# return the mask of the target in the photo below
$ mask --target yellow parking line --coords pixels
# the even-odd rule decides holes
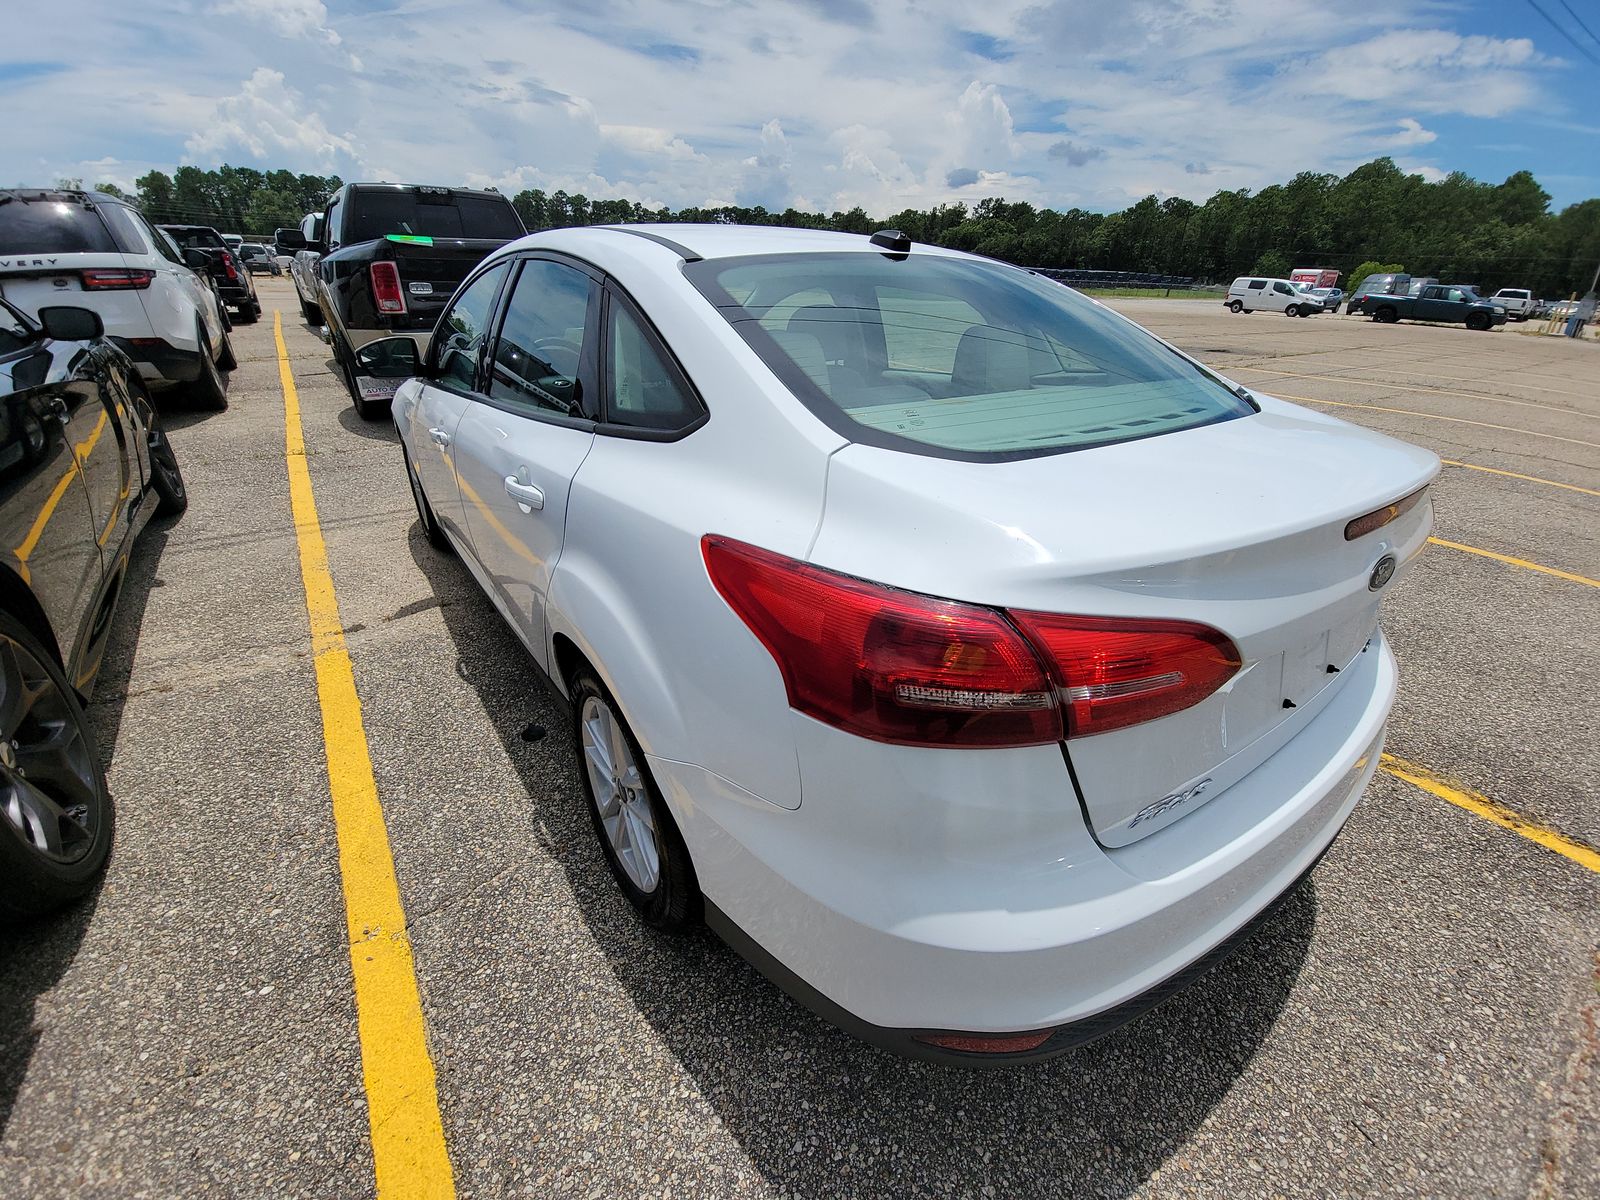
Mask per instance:
[[[1335,382],[1379,389],[1445,395],[1517,406],[1540,408],[1583,419],[1595,419],[1595,415],[1578,411],[1562,406],[1440,387],[1422,387],[1389,383],[1381,380],[1369,380],[1345,376],[1290,372],[1267,367],[1240,366],[1233,369],[1281,377]]]
[[[1575,862],[1593,872],[1600,873],[1600,852],[1561,833],[1523,818],[1511,810],[1460,784],[1442,777],[1423,767],[1384,752],[1380,764],[1386,772],[1446,801],[1520,835]]]
[[[1592,587],[1600,588],[1600,581],[1539,564],[1523,559],[1431,536],[1428,541],[1433,544],[1502,562],[1511,565],[1545,574]]]
[[[1328,400],[1273,392],[1278,398],[1291,401],[1399,414],[1493,429],[1593,448],[1600,449],[1600,443],[1592,442],[1513,427],[1415,410]]]
[[[1590,489],[1570,484],[1455,460],[1441,460],[1444,465],[1469,469],[1541,484],[1594,496],[1600,496],[1600,490]]]
[[[274,311],[274,331],[285,410],[288,478],[308,615],[345,902],[377,1192],[380,1197],[454,1197],[453,1178],[438,1105],[434,1067],[429,1052],[410,942],[363,724],[361,708],[312,491],[298,399],[278,311]]]
[[[1469,421],[1463,416],[1446,416],[1442,413],[1425,413],[1417,408],[1385,408],[1381,405],[1358,405],[1347,400],[1320,400],[1312,395],[1291,395],[1286,392],[1273,392],[1279,400],[1292,400],[1303,405],[1332,405],[1336,408],[1363,408],[1374,413],[1399,413],[1403,416],[1423,416],[1431,421],[1448,421],[1459,426],[1477,426],[1481,429],[1498,429],[1507,434],[1524,434],[1528,437],[1547,437],[1552,442],[1567,442],[1575,446],[1588,446],[1600,451],[1600,442],[1584,442],[1575,437],[1558,437],[1554,434],[1541,434],[1532,429],[1520,429],[1516,426],[1498,426],[1487,421]]]

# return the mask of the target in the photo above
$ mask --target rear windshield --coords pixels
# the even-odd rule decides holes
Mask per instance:
[[[390,234],[452,238],[470,238],[511,240],[522,236],[524,231],[515,211],[507,200],[455,194],[446,191],[376,192],[355,191],[350,198],[351,215],[348,219],[345,241],[352,244],[378,239]]]
[[[900,258],[868,252],[714,260],[688,265],[686,275],[795,394],[847,438],[909,450],[981,459],[1022,457],[1134,440],[1252,414],[1254,408],[1227,386],[1142,330],[1063,285],[996,263],[918,254]]]
[[[25,200],[19,197],[0,198],[0,255],[71,253],[118,253],[118,248],[98,213],[77,202],[56,200]]]
[[[211,228],[196,227],[188,228],[169,226],[163,226],[182,249],[226,249],[227,247],[220,234]]]

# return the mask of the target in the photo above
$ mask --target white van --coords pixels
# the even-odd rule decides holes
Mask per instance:
[[[1235,313],[1259,310],[1283,312],[1287,316],[1308,316],[1322,308],[1320,301],[1303,293],[1290,280],[1278,278],[1240,277],[1231,283],[1224,306]]]

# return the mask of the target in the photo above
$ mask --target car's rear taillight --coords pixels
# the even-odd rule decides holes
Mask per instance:
[[[155,273],[149,270],[129,269],[85,269],[80,272],[82,284],[85,290],[92,290],[96,291],[142,289],[148,288],[153,280]]]
[[[1012,625],[996,610],[893,589],[837,573],[717,535],[702,538],[703,556],[714,587],[774,657],[794,708],[828,724],[873,740],[898,744],[975,747],[1022,746],[1057,742],[1063,735],[1054,691],[1038,658]]]
[[[1008,614],[1041,652],[1061,693],[1068,737],[1106,732],[1166,716],[1197,704],[1223,686],[1243,665],[1238,650],[1224,633],[1203,624],[1174,620],[1091,617],[1010,610]]]
[[[369,269],[372,293],[377,310],[381,313],[403,314],[407,309],[396,264],[391,261],[377,261],[370,264]]]

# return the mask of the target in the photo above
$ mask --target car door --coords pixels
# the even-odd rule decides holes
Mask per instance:
[[[1289,305],[1297,302],[1298,294],[1290,285],[1282,281],[1273,281],[1270,297],[1266,305],[1271,311],[1284,312]]]
[[[593,444],[598,401],[596,346],[600,289],[594,276],[574,263],[551,256],[523,258],[502,302],[503,313],[481,395],[469,403],[456,430],[455,449],[463,511],[476,559],[483,570],[496,603],[538,662],[547,668],[545,604],[550,578],[563,546],[567,505],[572,480]]]
[[[478,387],[480,370],[498,295],[510,268],[502,260],[480,274],[465,286],[441,321],[429,349],[429,365],[411,416],[409,444],[413,464],[438,521],[464,543],[470,539],[463,519],[453,440],[462,415]]]
[[[115,553],[122,543],[114,536],[119,522],[125,521],[126,507],[132,491],[125,417],[113,402],[105,348],[96,347],[84,350],[71,379],[64,383],[61,394],[66,406],[63,416],[67,438],[76,454],[94,522],[96,545],[109,554]]]
[[[74,407],[85,407],[73,395],[73,385],[84,370],[93,368],[81,343],[49,342],[34,338],[20,347],[0,333],[0,555],[38,598],[60,642],[69,671],[104,571],[97,533],[74,442],[82,423],[75,421]],[[0,324],[8,324],[4,310],[0,308]]]

